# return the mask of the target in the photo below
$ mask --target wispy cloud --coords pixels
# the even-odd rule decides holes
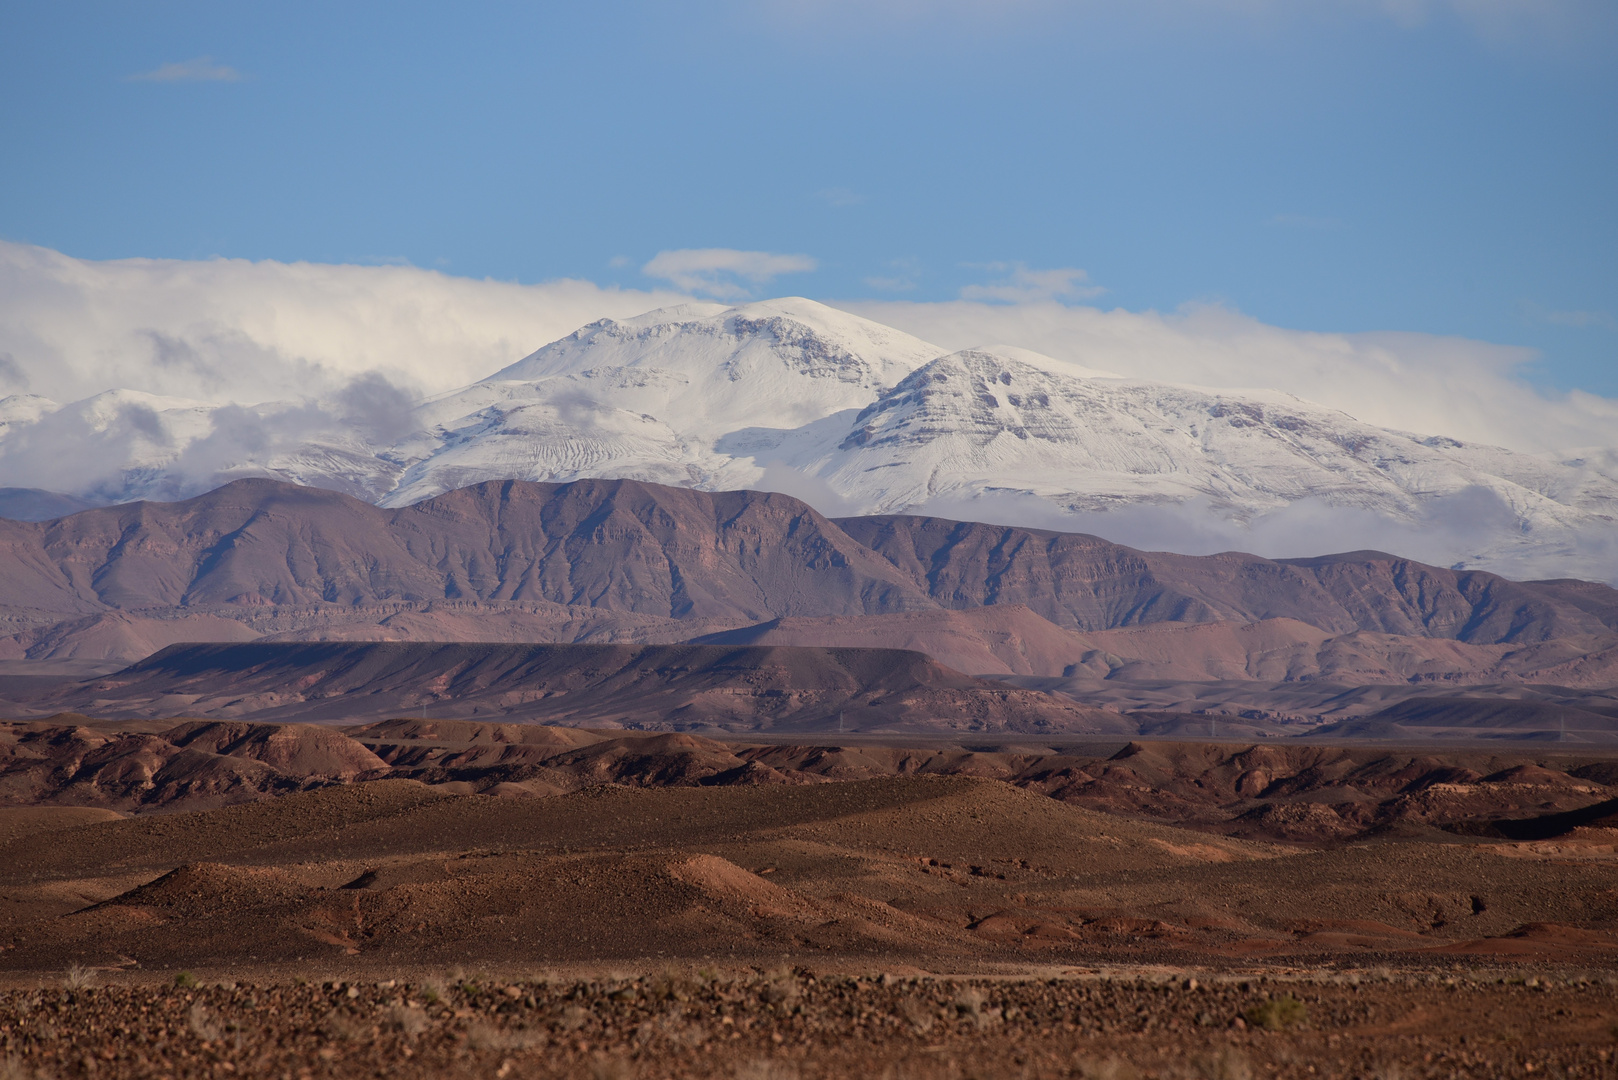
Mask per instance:
[[[1589,328],[1618,329],[1618,322],[1611,313],[1591,310],[1560,310],[1547,308],[1531,301],[1523,301],[1519,306],[1521,314],[1528,320],[1557,326],[1584,329]]]
[[[847,187],[828,187],[815,192],[814,198],[830,207],[841,208],[857,205],[865,201],[865,196]]]
[[[815,259],[806,255],[784,254],[719,248],[667,250],[659,253],[642,267],[642,272],[648,276],[669,282],[679,289],[723,299],[742,299],[751,296],[754,290],[781,275],[813,271],[819,266]]]
[[[377,372],[398,385],[436,394],[480,379],[546,343],[602,317],[621,318],[692,299],[678,291],[603,288],[589,282],[563,280],[531,285],[461,278],[409,266],[368,266],[219,259],[195,261],[136,259],[105,261],[78,260],[48,249],[0,241],[0,395],[25,390],[67,402],[118,387],[178,397],[247,403],[330,394],[353,379]]]
[[[1344,223],[1338,218],[1326,216],[1314,216],[1289,212],[1274,214],[1266,223],[1278,227],[1320,231],[1338,230],[1344,227]]]
[[[1052,300],[1075,300],[1095,297],[1105,292],[1104,288],[1091,284],[1087,272],[1078,268],[1034,269],[1020,263],[988,263],[982,268],[1007,275],[991,282],[966,286],[959,291],[962,300],[1013,303],[1022,303]]]
[[[915,302],[896,300],[868,300],[837,305],[952,350],[993,342],[1023,347],[1075,364],[1154,381],[1219,388],[1279,390],[1350,413],[1366,423],[1561,456],[1595,447],[1608,456],[1618,455],[1618,400],[1575,391],[1567,394],[1536,391],[1522,376],[1537,355],[1532,349],[1414,333],[1321,333],[1278,328],[1219,305],[1188,305],[1172,313],[1137,312],[1047,301],[1027,303]]]
[[[129,76],[127,81],[170,83],[175,82],[235,82],[243,80],[243,75],[235,68],[215,62],[211,56],[202,56],[189,60],[165,64],[153,70]]]

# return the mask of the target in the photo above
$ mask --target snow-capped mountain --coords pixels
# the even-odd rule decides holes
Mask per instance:
[[[1602,545],[1618,532],[1618,481],[1610,469],[1367,425],[1344,413],[1271,391],[1229,392],[1125,379],[1015,348],[989,347],[950,353],[888,327],[795,297],[740,306],[691,305],[591,324],[478,382],[382,420],[362,401],[217,406],[116,390],[63,408],[38,397],[0,399],[0,486],[46,488],[109,501],[190,494],[237,476],[256,474],[338,489],[393,507],[489,478],[561,481],[590,477],[622,477],[716,489],[758,486],[795,474],[845,512],[901,512],[942,505],[959,517],[984,499],[1000,521],[1023,512],[1043,524],[1055,515],[1109,513],[1143,507],[1176,508],[1236,527],[1301,504],[1372,516],[1410,530],[1424,527],[1444,499],[1483,497],[1493,509],[1466,535],[1464,557],[1473,564],[1618,578],[1618,552]]]
[[[749,451],[772,433],[799,432],[838,415],[855,413],[942,350],[916,338],[811,301],[792,298],[727,309],[719,305],[693,305],[649,313],[636,319],[593,323],[474,385],[427,403],[419,411],[424,430],[396,447],[393,456],[406,470],[384,505],[401,505],[492,476],[556,480],[608,475],[706,487],[743,486],[761,476]]]

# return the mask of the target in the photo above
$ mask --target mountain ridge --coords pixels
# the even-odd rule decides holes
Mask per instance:
[[[623,480],[546,484],[490,481],[399,509],[384,509],[336,492],[244,479],[188,501],[105,507],[42,523],[0,522],[0,652],[5,658],[134,660],[166,645],[188,641],[457,641],[842,645],[913,647],[979,673],[1068,677],[1108,683],[1189,678],[1453,683],[1547,682],[1580,687],[1618,685],[1618,638],[1606,621],[1618,610],[1618,590],[1581,582],[1522,583],[1477,571],[1455,571],[1369,551],[1294,561],[1245,555],[1189,556],[1132,549],[1091,536],[918,517],[827,518],[802,501],[778,493],[708,492]],[[1198,625],[1215,629],[1199,637],[1145,632]],[[1170,640],[1187,653],[1183,664],[1162,654]]]

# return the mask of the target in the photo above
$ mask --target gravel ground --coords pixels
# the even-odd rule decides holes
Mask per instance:
[[[1195,979],[1177,976],[987,979],[845,975],[785,969],[741,975],[687,972],[581,980],[514,980],[479,975],[426,979],[257,985],[210,980],[206,985],[85,985],[0,991],[0,1080],[77,1077],[258,1077],[297,1080],[318,1077],[586,1077],[595,1080],[665,1077],[734,1077],[738,1080],[791,1080],[855,1076],[886,1080],[986,1077],[1186,1078],[1236,1080],[1276,1077],[1589,1077],[1618,1075],[1618,979],[1574,975],[1347,975],[1328,981],[1274,977]]]

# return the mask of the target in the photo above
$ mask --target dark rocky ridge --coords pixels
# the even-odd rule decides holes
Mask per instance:
[[[657,730],[822,731],[900,730],[1120,734],[1135,731],[1119,714],[956,672],[915,651],[877,649],[385,642],[359,643],[267,643],[175,645],[119,672],[64,688],[25,704],[18,710],[37,716],[70,709],[115,718],[187,715],[332,722],[422,714]]]

